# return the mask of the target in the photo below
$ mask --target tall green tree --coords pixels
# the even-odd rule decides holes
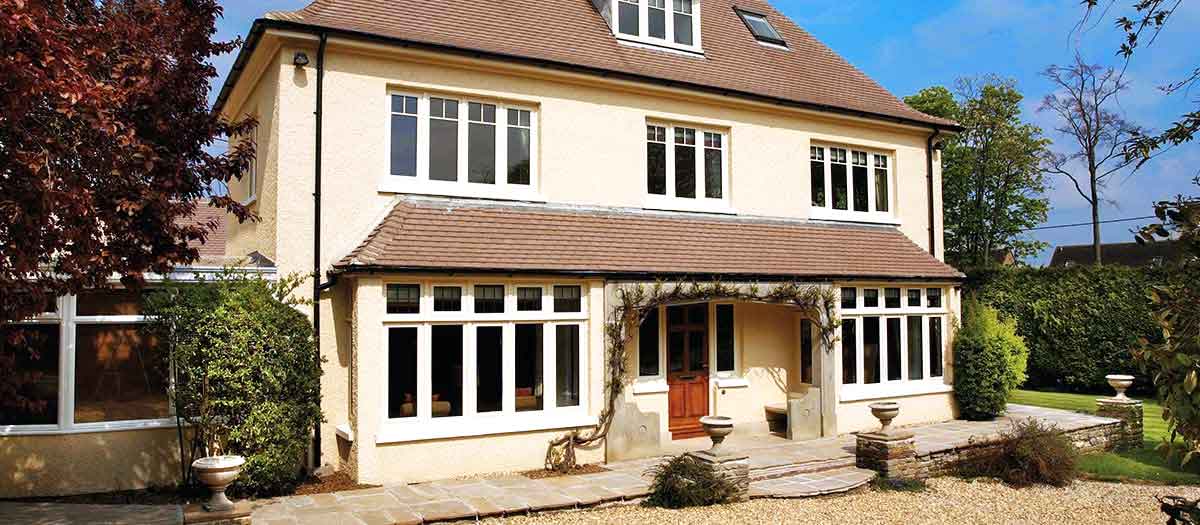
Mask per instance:
[[[993,264],[992,252],[1007,247],[1019,259],[1032,255],[1046,246],[1028,235],[1028,229],[1045,222],[1049,210],[1044,173],[1040,166],[1047,153],[1050,141],[1043,137],[1041,128],[1022,120],[1021,105],[1023,97],[1012,80],[988,76],[977,78],[963,78],[956,81],[954,93],[942,86],[932,86],[904,99],[911,107],[931,115],[955,120],[965,129],[945,142],[942,158],[944,220],[947,261],[961,268],[980,268]]]

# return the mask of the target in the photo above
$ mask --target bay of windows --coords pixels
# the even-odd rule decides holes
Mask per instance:
[[[652,206],[691,208],[720,207],[727,206],[729,181],[727,143],[726,136],[723,132],[682,125],[648,124],[646,128],[646,156],[647,192]]]
[[[890,168],[890,157],[884,154],[867,152],[843,147],[814,145],[810,147],[810,192],[813,218],[877,221],[891,219],[892,179]]]
[[[699,2],[692,0],[604,0],[613,6],[613,14],[614,33],[619,39],[695,52],[700,52],[699,31],[700,26]]]
[[[944,335],[948,313],[943,304],[944,289],[940,287],[912,288],[882,287],[842,287],[841,319],[841,358],[843,399],[867,398],[873,393],[886,393],[892,387],[904,388],[924,381],[937,388],[941,383],[945,346]]]

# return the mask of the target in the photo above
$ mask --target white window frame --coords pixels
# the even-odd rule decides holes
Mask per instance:
[[[545,201],[540,193],[539,160],[539,109],[537,105],[492,99],[487,97],[416,90],[389,89],[385,101],[383,125],[384,137],[381,174],[378,191],[382,193],[395,193],[486,198],[508,200]],[[431,119],[430,98],[437,98],[457,101],[459,107],[457,140],[458,144],[457,181],[430,180],[430,123]],[[468,182],[468,164],[469,104],[473,102],[496,106],[496,157],[495,182],[491,184]],[[391,103],[393,96],[417,97],[417,171],[415,177],[391,175],[391,120],[392,116]],[[528,185],[509,184],[507,180],[507,166],[508,108],[530,112],[530,172]]]
[[[420,314],[384,314],[381,329],[386,342],[389,329],[401,327],[417,327],[417,409],[414,417],[388,419],[388,348],[383,348],[380,372],[382,390],[378,393],[381,410],[380,424],[375,443],[394,443],[597,425],[598,417],[589,414],[589,284],[582,282],[558,281],[499,281],[492,279],[396,279],[384,281],[384,295],[388,284],[418,284],[421,290]],[[448,324],[463,325],[463,415],[433,418],[431,407],[431,326]],[[517,324],[541,324],[543,328],[543,410],[516,412],[515,407],[515,349]],[[475,332],[479,326],[500,326],[503,330],[503,395],[501,412],[476,413],[476,371]],[[557,373],[556,330],[559,325],[579,325],[579,406],[557,407]],[[474,289],[475,285],[503,285],[505,289],[505,313],[474,313]],[[463,290],[463,310],[455,312],[433,312],[433,286],[460,286]],[[581,291],[580,312],[553,312],[553,287],[557,286],[579,286]],[[543,309],[539,311],[517,311],[517,288],[541,287]]]
[[[665,0],[665,25],[664,38],[650,37],[649,32],[649,0],[607,0],[609,4],[609,11],[611,15],[611,27],[613,35],[622,43],[649,46],[685,52],[692,54],[703,55],[703,48],[701,38],[701,0],[691,0],[692,36],[693,43],[689,45],[676,43],[674,39],[675,35],[674,14],[674,0]],[[621,33],[619,10],[619,6],[621,2],[638,4],[638,27],[635,35]]]
[[[855,342],[856,383],[842,383],[842,352],[847,349],[843,341],[838,341],[838,353],[833,360],[837,368],[835,375],[839,383],[839,397],[842,402],[915,395],[951,392],[952,388],[946,381],[946,354],[950,338],[947,333],[950,312],[947,299],[951,285],[940,284],[855,283],[834,285],[840,294],[840,288],[857,288],[856,306],[852,309],[842,309],[839,302],[839,319],[856,319]],[[880,325],[880,382],[865,384],[864,337],[864,321],[865,317],[878,317]],[[922,317],[922,380],[908,380],[908,329],[907,318],[913,316]],[[887,318],[900,318],[900,338],[901,373],[899,380],[888,380]],[[931,376],[929,353],[930,336],[928,325],[930,318],[942,318],[942,376]],[[901,308],[885,308],[885,288],[899,288],[901,292]],[[924,293],[930,288],[942,289],[942,305],[938,307],[928,307]],[[880,289],[879,307],[864,308],[864,289]],[[921,306],[908,307],[907,296],[909,289],[919,289],[922,295]]]
[[[825,221],[878,223],[900,225],[899,216],[896,210],[898,201],[896,197],[897,179],[895,169],[896,153],[867,147],[835,143],[813,141],[810,145],[809,159],[805,164],[808,175],[804,180],[809,187],[810,197],[808,201],[811,219]],[[831,149],[844,149],[846,153],[847,210],[833,209],[834,190],[832,184],[832,173],[833,157]],[[868,211],[855,211],[853,203],[855,187],[853,177],[854,162],[853,157],[855,152],[867,155]],[[812,204],[811,170],[812,156],[811,148],[822,148],[824,167],[825,201],[823,206]],[[875,156],[887,157],[888,211],[882,211],[876,207]]]
[[[648,209],[678,211],[690,211],[729,214],[737,214],[731,203],[731,189],[730,134],[728,130],[703,125],[653,120],[647,120],[646,126],[658,126],[666,129],[665,195],[650,194],[647,186],[649,145],[651,141],[646,136],[646,127],[642,128],[640,135],[642,138],[641,186],[644,196],[643,206]],[[695,174],[696,178],[695,197],[676,197],[675,192],[675,170],[676,166],[675,153],[675,129],[689,129],[695,131]],[[704,133],[712,133],[721,136],[722,171],[721,186],[722,191],[719,199],[706,197],[707,180],[705,174],[705,150],[714,148],[706,148],[704,141]]]
[[[259,161],[261,153],[259,150],[260,140],[260,131],[261,121],[255,116],[256,121],[260,122],[259,126],[255,126],[248,139],[255,149],[254,156],[247,168],[244,175],[244,179],[246,183],[246,198],[240,203],[244,206],[248,206],[256,202],[258,198],[258,192],[257,194],[260,166]]]

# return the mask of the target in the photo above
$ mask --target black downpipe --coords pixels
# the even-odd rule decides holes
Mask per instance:
[[[314,227],[313,282],[313,319],[314,339],[316,343],[316,359],[319,367],[321,356],[320,308],[321,280],[321,234],[322,140],[324,60],[327,41],[327,34],[323,32],[319,35],[319,44],[316,60],[317,77],[316,84],[315,130],[314,187]],[[314,428],[314,469],[321,465],[321,426],[319,421]]]
[[[927,185],[928,211],[929,253],[936,258],[936,237],[935,210],[934,195],[935,197],[933,158],[935,147],[935,142],[941,133],[940,129],[934,128],[933,133],[928,137],[926,153],[927,159]]]

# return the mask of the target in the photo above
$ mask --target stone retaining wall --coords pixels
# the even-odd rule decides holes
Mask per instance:
[[[998,444],[994,441],[989,441],[970,444],[954,448],[916,456],[916,477],[926,478],[955,474],[960,466],[994,455],[999,452]],[[1109,451],[1118,447],[1127,437],[1122,423],[1120,421],[1063,432],[1070,439],[1081,453],[1091,453]]]

